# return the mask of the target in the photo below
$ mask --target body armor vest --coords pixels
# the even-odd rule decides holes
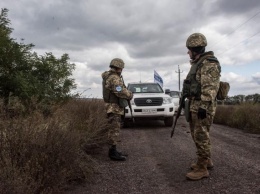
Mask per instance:
[[[115,94],[110,91],[112,90],[110,90],[105,87],[106,83],[106,81],[110,75],[114,74],[112,73],[108,73],[108,75],[104,78],[102,82],[103,92],[103,98],[106,103],[115,103],[119,104],[119,99]]]
[[[196,79],[196,74],[198,69],[202,64],[202,62],[206,59],[213,62],[216,62],[218,65],[219,70],[221,71],[221,68],[218,61],[216,57],[212,55],[208,55],[204,56],[196,63],[192,65],[187,77],[184,81],[183,86],[183,95],[187,97],[194,97],[196,101],[201,99],[201,85]]]

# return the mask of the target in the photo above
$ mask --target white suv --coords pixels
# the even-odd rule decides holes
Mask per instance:
[[[127,125],[132,118],[133,115],[134,119],[147,119],[145,118],[154,119],[159,119],[164,120],[165,125],[168,126],[172,126],[173,122],[173,118],[175,111],[173,100],[169,95],[165,94],[163,90],[159,84],[157,83],[129,83],[127,88],[131,91],[133,92],[133,98],[130,102],[132,107],[132,116],[131,114],[129,106],[128,105],[125,109],[125,114],[124,125],[127,126]]]
[[[168,89],[166,89],[165,92],[167,94],[173,98],[173,102],[175,107],[175,113],[177,113],[179,107],[179,103],[181,96],[181,92],[177,91],[171,91]]]

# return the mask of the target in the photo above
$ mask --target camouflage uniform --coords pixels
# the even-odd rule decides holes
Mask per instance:
[[[199,100],[194,97],[190,97],[191,102],[190,105],[191,118],[190,125],[191,134],[194,141],[197,149],[197,153],[198,157],[207,158],[211,158],[211,145],[209,135],[210,127],[213,121],[214,116],[216,111],[216,96],[219,88],[220,74],[220,69],[218,64],[214,61],[210,61],[205,59],[200,66],[197,71],[196,76],[196,80],[200,83],[201,87],[201,95]],[[206,118],[202,120],[198,119],[197,113],[200,107],[206,110],[207,114]],[[201,58],[207,56],[214,56],[213,52],[207,52],[202,54],[199,59],[195,61],[191,61],[191,65],[194,65]]]
[[[119,106],[119,102],[117,103],[111,102],[113,103],[107,102],[105,104],[106,110],[108,117],[110,126],[111,126],[108,133],[108,143],[112,145],[116,145],[119,140],[119,136],[121,123],[121,116],[124,115],[124,108]],[[102,79],[106,79],[105,84],[105,88],[111,91],[111,93],[115,95],[118,99],[121,98],[129,100],[132,99],[133,95],[126,87],[123,82],[120,76],[116,73],[115,69],[112,68],[108,71],[104,71],[106,72],[102,73]]]
[[[193,180],[198,180],[209,176],[208,168],[212,168],[213,164],[211,160],[211,144],[209,135],[210,127],[213,121],[214,116],[216,111],[216,98],[219,87],[220,79],[221,68],[217,59],[212,51],[208,52],[205,52],[205,48],[207,45],[207,41],[204,35],[199,33],[194,33],[188,37],[186,44],[191,59],[191,67],[186,79],[183,85],[183,95],[190,100],[190,114],[191,118],[189,121],[190,129],[192,138],[196,146],[198,159],[197,162],[191,165],[192,171],[186,174],[186,178]]]

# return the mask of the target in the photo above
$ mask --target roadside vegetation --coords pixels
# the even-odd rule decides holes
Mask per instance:
[[[226,125],[235,128],[241,129],[245,131],[245,132],[256,133],[260,133],[260,103],[247,102],[243,102],[235,105],[218,105],[217,107],[216,114],[214,119],[214,123],[219,124]]]
[[[218,104],[215,117],[214,119],[214,123],[219,124],[225,125],[243,130],[243,131],[251,133],[260,133],[260,94],[256,93],[255,94],[247,95],[237,95],[228,97],[227,99],[223,101],[219,101]]]
[[[22,104],[18,101],[13,104],[13,107],[8,107],[12,112],[6,112],[6,105],[5,107],[2,99],[0,103],[0,142],[1,146],[0,153],[0,187],[1,193],[6,193],[10,194],[15,193],[58,193],[72,185],[82,183],[88,180],[95,171],[96,162],[90,155],[102,145],[106,139],[106,118],[103,103],[96,99],[91,99],[87,100],[72,100],[60,107],[52,107],[49,116],[44,115],[40,109],[36,109],[28,114],[23,112],[24,108]]]
[[[83,182],[90,179],[91,175],[95,169],[95,162],[89,153],[91,153],[105,142],[107,129],[105,112],[103,103],[96,99],[81,100],[79,95],[71,95],[71,90],[77,88],[73,78],[71,78],[75,65],[69,62],[69,54],[64,54],[58,58],[51,53],[40,56],[32,51],[34,44],[24,44],[22,39],[20,43],[10,37],[13,30],[10,26],[10,21],[7,16],[8,10],[2,8],[0,16],[0,147],[0,191],[4,194],[59,193],[71,184]]]

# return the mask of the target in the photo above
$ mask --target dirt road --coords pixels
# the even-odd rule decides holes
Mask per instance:
[[[110,161],[107,155],[107,149],[104,148],[99,154],[94,157],[98,160],[99,172],[93,177],[93,181],[85,186],[70,192],[75,194],[84,193],[99,194],[103,193],[114,194],[155,194],[186,193],[190,194],[197,193],[234,193],[239,194],[260,193],[260,135],[248,134],[236,129],[231,128],[218,125],[213,125],[211,129],[212,153],[212,157],[215,167],[210,172],[210,178],[206,178],[199,181],[190,181],[186,180],[185,175],[189,170],[189,166],[196,158],[194,145],[191,139],[188,126],[183,117],[179,118],[174,137],[170,138],[171,127],[164,127],[163,123],[159,121],[155,121],[143,123],[138,123],[135,127],[122,130],[122,141],[119,148],[129,154],[127,162],[120,162]]]

